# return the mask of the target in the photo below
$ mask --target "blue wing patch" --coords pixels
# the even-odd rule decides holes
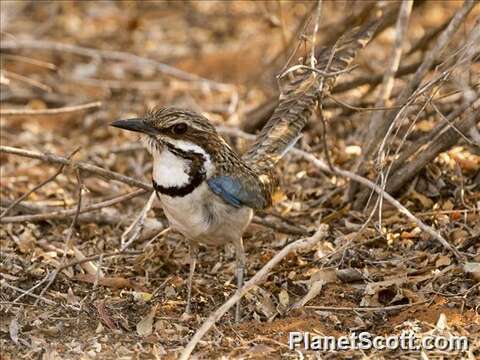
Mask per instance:
[[[258,191],[247,184],[243,184],[242,181],[237,178],[230,176],[219,176],[208,180],[207,182],[211,190],[225,201],[231,205],[238,208],[242,206],[250,207],[256,209],[261,208],[265,205],[265,201]]]

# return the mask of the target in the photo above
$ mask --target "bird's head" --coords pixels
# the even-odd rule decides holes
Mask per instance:
[[[124,120],[116,120],[109,125],[122,129],[137,132],[143,134],[143,139],[148,150],[152,153],[156,150],[160,150],[164,145],[169,146],[178,147],[179,144],[188,144],[199,147],[208,152],[209,148],[223,142],[213,126],[207,118],[195,112],[183,109],[175,108],[160,108],[147,112],[143,117]]]

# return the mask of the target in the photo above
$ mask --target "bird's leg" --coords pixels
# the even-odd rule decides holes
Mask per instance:
[[[198,244],[194,243],[195,242],[190,242],[189,261],[189,274],[187,286],[188,286],[187,291],[187,303],[185,312],[186,314],[190,314],[191,308],[191,298],[192,290],[193,276],[194,276],[197,259],[198,253]]]
[[[237,288],[237,292],[243,287],[244,277],[245,264],[246,260],[245,259],[245,253],[243,245],[243,240],[241,237],[238,242],[235,243],[236,253],[236,266]],[[235,320],[236,323],[240,322],[241,318],[241,300],[239,300],[236,305]]]

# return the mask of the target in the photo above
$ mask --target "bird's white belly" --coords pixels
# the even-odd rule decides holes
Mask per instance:
[[[195,241],[212,245],[218,245],[227,242],[231,242],[238,241],[251,220],[253,213],[250,208],[235,208],[226,203],[211,191],[206,183],[204,182],[189,194],[183,197],[172,197],[165,195],[160,195],[162,206],[172,228],[180,232],[191,241]]]

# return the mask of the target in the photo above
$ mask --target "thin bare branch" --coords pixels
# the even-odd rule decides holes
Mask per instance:
[[[301,157],[310,162],[323,171],[333,174],[340,175],[360,183],[374,191],[395,207],[412,221],[417,224],[417,226],[442,244],[445,248],[453,253],[457,259],[461,260],[463,257],[445,238],[429,226],[416,217],[398,201],[380,187],[371,181],[352,172],[335,167],[331,170],[327,164],[313,155],[299,149],[294,148],[290,152]],[[218,130],[229,135],[238,136],[251,140],[255,139],[255,136],[241,131],[237,129],[219,127]]]
[[[16,61],[21,62],[40,67],[45,68],[51,70],[57,70],[57,66],[55,64],[48,62],[24,56],[17,55],[11,54],[1,54],[1,58],[3,59]]]
[[[89,109],[101,107],[103,102],[97,101],[98,102],[93,102],[80,105],[70,106],[60,108],[46,109],[0,109],[0,115],[7,116],[22,116],[26,115],[31,116],[50,115],[54,115],[74,112],[81,111]]]
[[[52,181],[60,174],[61,174],[65,165],[61,165],[57,171],[54,174],[44,181],[27,192],[22,195],[9,205],[0,215],[0,219],[4,218],[9,211],[11,210],[29,196],[36,191],[45,185]]]
[[[324,306],[316,306],[310,305],[304,306],[305,308],[323,311],[351,311],[358,312],[356,311],[365,312],[380,312],[396,310],[402,309],[419,305],[427,303],[432,300],[424,300],[421,301],[405,304],[392,305],[388,306],[377,306],[355,307],[346,307]]]
[[[295,235],[299,235],[304,236],[310,234],[307,230],[302,227],[297,226],[289,224],[284,222],[273,221],[257,216],[253,216],[252,223],[258,224],[275,230],[281,233]]]
[[[39,152],[6,146],[0,146],[0,153],[6,153],[40,160],[49,163],[71,166],[90,173],[98,175],[104,178],[114,180],[149,191],[153,191],[153,187],[146,183],[121,174],[82,161],[78,162],[71,161],[66,158],[52,154],[46,154]]]
[[[16,206],[33,193],[38,190],[45,185],[52,181],[59,175],[62,173],[65,166],[63,163],[56,172],[50,177],[38,185],[33,188],[29,191],[25,193],[12,203],[0,214],[0,219],[1,219],[6,216],[7,213]],[[81,148],[77,148],[66,158],[70,160],[80,149]]]
[[[263,125],[265,121],[269,118],[278,104],[278,97],[272,97],[261,104],[247,114],[244,121],[241,126],[244,131],[253,132]],[[341,82],[332,89],[332,94],[336,94],[346,92],[348,91],[364,85],[368,85],[374,87],[382,83],[383,74],[373,74],[365,76],[361,76],[349,81]],[[395,77],[400,77],[408,75],[415,72],[421,64],[421,61],[402,66],[398,70]],[[430,69],[440,64],[442,61],[435,60]],[[388,107],[394,109],[398,107]]]
[[[16,73],[9,71],[5,70],[1,70],[2,74],[8,79],[8,78],[16,80],[20,82],[25,83],[31,86],[42,90],[48,92],[52,92],[52,88],[49,86],[38,81]]]
[[[125,250],[138,238],[143,228],[144,223],[147,215],[150,210],[157,195],[155,191],[153,191],[145,205],[140,212],[136,219],[132,223],[124,232],[121,237],[121,251]]]
[[[393,161],[391,168],[392,172],[396,170],[401,166],[414,154],[423,146],[427,144],[433,140],[448,124],[454,123],[455,119],[468,109],[469,107],[473,105],[473,101],[468,103],[464,103],[460,106],[455,108],[444,120],[439,122],[433,129],[412,144],[405,148],[403,152],[401,152],[398,158]]]
[[[75,209],[71,209],[55,211],[47,213],[34,214],[30,215],[21,215],[1,218],[0,222],[3,223],[24,222],[28,221],[32,222],[37,221],[53,220],[64,219],[76,214],[77,210],[77,206]],[[117,204],[145,194],[148,191],[143,189],[138,189],[132,192],[115,197],[112,199],[94,204],[92,205],[86,206],[79,210],[78,214],[83,214],[89,212],[94,211]]]
[[[200,328],[196,332],[180,355],[180,360],[185,360],[189,359],[195,347],[202,338],[217,321],[246,294],[254,287],[261,283],[268,275],[271,270],[283,259],[292,252],[307,249],[313,246],[327,235],[328,225],[322,224],[312,237],[300,239],[286,246],[280,251],[265,265],[240,289],[215,311],[209,315]]]
[[[128,52],[109,50],[103,50],[46,40],[39,40],[18,39],[14,40],[1,41],[0,49],[3,50],[34,49],[39,50],[47,50],[59,52],[65,52],[97,59],[103,59],[128,62],[140,65],[150,65],[155,67],[155,69],[167,75],[186,81],[194,81],[204,83],[216,89],[224,89],[232,86],[206,79],[194,74],[189,73],[174,67],[155,60],[142,57]]]
[[[407,0],[402,2],[399,11],[396,27],[396,34],[390,58],[390,62],[383,77],[380,95],[375,104],[375,107],[385,107],[392,93],[395,76],[398,70],[402,53],[403,45],[406,35],[411,11],[413,4],[413,0]],[[376,137],[378,129],[382,126],[384,119],[385,111],[373,112],[369,122],[367,131],[365,135],[365,144]],[[363,163],[370,155],[371,148],[367,147],[356,160],[352,170],[353,172],[357,172]],[[346,193],[349,200],[351,202],[358,188],[358,183],[352,181]],[[404,104],[396,105],[402,108]]]
[[[465,0],[464,4],[456,13],[449,24],[436,41],[432,49],[427,52],[424,57],[422,63],[416,71],[414,75],[407,85],[396,99],[395,106],[406,103],[419,86],[434,62],[439,56],[443,50],[448,44],[475,4],[475,0]],[[380,143],[387,133],[388,130],[397,117],[399,112],[403,110],[391,111],[386,114],[382,120],[375,124],[374,129],[368,133],[375,135],[366,138],[364,159],[368,159],[377,149]]]
[[[396,35],[390,58],[390,62],[384,75],[381,88],[380,95],[374,107],[384,107],[389,99],[392,93],[395,75],[398,70],[400,62],[404,40],[406,36],[411,11],[413,4],[413,0],[407,0],[402,2],[399,12],[396,28]],[[369,123],[369,128],[367,132],[366,139],[374,138],[383,120],[384,114],[382,111],[373,113]],[[368,157],[370,155],[365,151],[359,159],[361,163],[364,156]],[[397,106],[402,106],[404,103],[397,103]],[[355,167],[355,172],[357,169],[359,164]]]
[[[335,173],[360,183],[375,191],[377,194],[381,196],[405,215],[412,221],[417,224],[417,226],[437,240],[448,250],[453,253],[458,260],[462,260],[463,256],[441,235],[429,226],[416,217],[398,201],[380,187],[369,180],[352,172],[335,167]],[[292,152],[299,155],[309,161],[322,170],[332,173],[327,164],[318,159],[313,155],[298,149],[293,149]]]
[[[311,44],[310,63],[310,67],[315,70],[316,64],[315,52],[316,44],[316,39],[319,28],[320,18],[321,18],[322,4],[322,0],[317,0],[317,6],[315,18],[314,27],[312,34]]]
[[[326,96],[334,102],[348,109],[355,111],[363,112],[372,111],[381,111],[386,110],[399,109],[403,107],[405,105],[401,105],[394,107],[381,107],[383,106],[377,107],[378,106],[372,107],[361,107],[349,104],[331,95]],[[410,104],[413,105],[415,104]]]
[[[413,145],[411,149],[405,149],[404,154],[414,154],[413,149],[419,150],[425,139],[431,139],[432,143],[414,159],[408,162],[402,163],[395,161],[388,166],[387,171],[380,174],[382,181],[382,188],[386,188],[388,192],[394,193],[398,191],[404,184],[418,173],[427,163],[435,158],[439,153],[447,150],[456,143],[461,136],[466,137],[463,133],[468,133],[471,128],[474,128],[475,121],[475,114],[468,110],[459,121],[458,127],[455,121],[443,123],[442,122],[428,135]],[[480,38],[480,19],[477,19],[476,24],[468,36],[463,45],[458,48],[449,58],[455,57],[456,61],[451,62],[450,66],[423,85],[423,90],[436,85],[436,90],[430,95],[430,99],[425,104],[431,103],[435,107],[431,100],[435,94],[439,89],[439,85],[452,75],[451,74],[458,69],[462,69],[466,64],[470,64],[474,57],[477,50],[473,44],[477,44]],[[397,113],[395,118],[389,127],[379,147],[379,164],[383,163],[387,156],[384,150],[387,140],[395,125],[403,115],[403,109]],[[462,92],[464,99],[463,103],[459,108],[469,109],[470,105],[476,102],[478,98],[478,94],[465,83]],[[364,189],[357,197],[355,201],[354,207],[358,209],[364,206],[366,199],[370,196]],[[390,175],[392,168],[402,168],[401,172],[398,170],[390,180]],[[412,129],[422,110],[421,110],[410,125],[408,129]],[[420,88],[415,91],[410,98],[414,98],[419,95]],[[399,146],[394,155],[395,158],[399,154],[401,146]],[[404,155],[400,155],[399,159],[406,159]],[[449,126],[448,132],[444,130],[445,126]],[[405,142],[407,131],[401,143]],[[459,109],[453,111],[454,115]],[[478,108],[478,104],[474,107]]]
[[[2,287],[6,287],[21,293],[22,294],[27,295],[36,299],[44,302],[47,304],[52,305],[56,305],[56,303],[55,302],[44,297],[43,296],[30,293],[26,290],[17,287],[8,283],[6,280],[2,279],[0,282],[0,286]]]
[[[83,193],[83,184],[82,180],[81,175],[78,169],[77,169],[76,173],[77,185],[77,203],[72,221],[70,227],[69,226],[67,237],[65,241],[65,245],[67,249],[71,247],[72,245],[71,243],[80,212],[81,212]],[[64,251],[64,256],[66,255],[66,251]]]
[[[424,149],[419,153],[415,157],[412,161],[404,162],[402,167],[399,167],[397,171],[392,175],[390,181],[387,183],[386,190],[391,193],[397,192],[405,183],[419,172],[428,163],[437,157],[437,155],[449,149],[454,145],[455,145],[461,136],[459,133],[467,133],[471,127],[474,127],[480,120],[480,114],[478,113],[479,109],[471,109],[462,115],[457,122],[454,123],[457,129],[450,127],[441,133]]]

